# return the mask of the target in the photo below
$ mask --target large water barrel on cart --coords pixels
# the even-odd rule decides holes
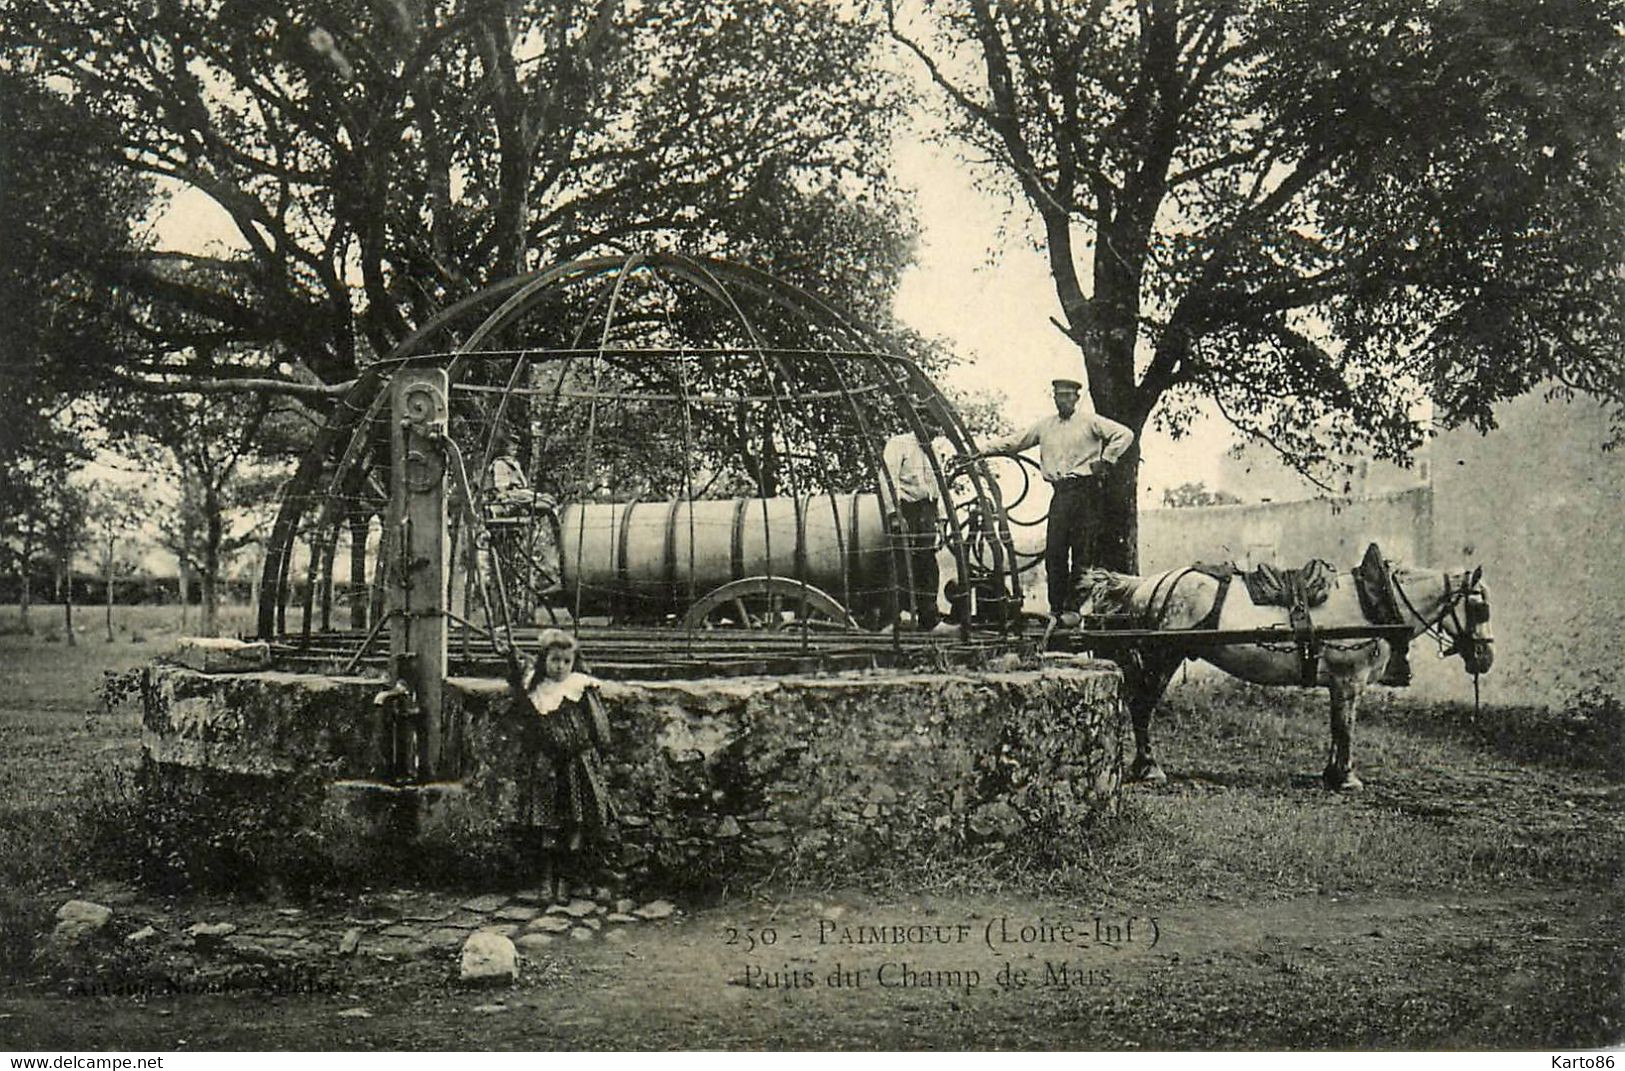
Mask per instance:
[[[878,496],[871,493],[718,500],[571,504],[560,515],[560,562],[566,605],[580,605],[585,613],[608,613],[619,619],[654,620],[682,614],[704,596],[727,583],[748,578],[771,577],[813,585],[858,616],[886,605],[893,582],[888,539]]]

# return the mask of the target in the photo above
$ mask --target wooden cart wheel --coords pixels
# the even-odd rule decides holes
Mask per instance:
[[[815,586],[785,577],[759,576],[732,581],[713,590],[695,602],[685,615],[681,626],[686,629],[739,628],[775,631],[797,628],[855,630],[859,627],[848,611],[836,600]]]

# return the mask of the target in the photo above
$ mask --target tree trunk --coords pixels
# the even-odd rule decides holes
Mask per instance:
[[[115,636],[113,624],[114,584],[114,564],[115,542],[110,537],[107,542],[107,549],[105,563],[104,578],[106,601],[106,642],[111,643],[115,642]]]
[[[31,572],[32,563],[25,553],[20,573],[20,626],[24,635],[31,635],[33,631],[29,621],[29,611],[31,603]]]
[[[220,550],[224,534],[224,526],[219,507],[212,494],[205,494],[204,507],[207,515],[204,554],[201,572],[201,635],[212,638],[218,634],[218,586],[221,563]]]
[[[332,626],[333,586],[333,577],[339,533],[339,525],[335,524],[322,540],[320,547],[321,559],[317,574],[320,587],[320,627],[323,632],[330,631]]]
[[[202,636],[211,637],[217,635],[217,582],[212,570],[206,565],[200,576],[201,597],[200,606],[201,625],[199,631]]]
[[[73,596],[71,566],[63,565],[62,572],[66,578],[65,582],[60,584],[62,595],[66,636],[66,641],[69,646],[77,646],[73,622]]]
[[[1090,397],[1097,413],[1127,426],[1135,435],[1134,444],[1107,476],[1100,553],[1102,565],[1115,571],[1138,573],[1138,476],[1141,454],[1141,438],[1147,415],[1136,408],[1135,353],[1139,332],[1140,280],[1146,242],[1146,228],[1125,217],[1112,226],[1111,247],[1123,255],[1097,258],[1094,268],[1094,319],[1084,354]]]
[[[186,565],[183,563],[178,566],[178,592],[181,608],[180,627],[180,633],[186,636],[188,627],[190,596],[189,577]]]
[[[1099,551],[1101,565],[1111,570],[1133,574],[1139,573],[1138,546],[1138,475],[1141,457],[1139,438],[1142,428],[1132,428],[1136,437],[1135,443],[1112,469],[1106,478],[1104,501],[1105,514]]]
[[[367,575],[366,548],[370,525],[370,514],[358,510],[349,516],[350,536],[349,596],[352,628],[363,629],[367,628],[369,594]]]

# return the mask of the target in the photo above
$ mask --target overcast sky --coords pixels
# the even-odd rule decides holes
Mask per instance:
[[[1054,377],[1084,378],[1079,350],[1049,321],[1062,315],[1044,256],[1030,243],[1026,213],[1009,220],[1001,198],[977,190],[970,171],[944,151],[904,137],[896,146],[898,178],[917,189],[915,204],[922,234],[917,266],[903,278],[895,308],[900,319],[924,333],[948,338],[965,361],[947,377],[956,386],[1003,394],[1011,423],[1023,426],[1053,411],[1049,385]],[[1213,485],[1217,458],[1233,441],[1229,426],[1214,420],[1177,443],[1148,428],[1141,474],[1141,508],[1159,505],[1163,489],[1194,479]]]

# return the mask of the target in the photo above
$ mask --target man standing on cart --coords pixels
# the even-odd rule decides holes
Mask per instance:
[[[881,457],[885,471],[879,488],[887,519],[887,526],[896,547],[895,567],[898,586],[911,588],[914,626],[923,631],[935,630],[941,619],[938,601],[940,578],[936,555],[938,549],[939,489],[937,473],[930,454],[951,449],[943,437],[926,444],[912,431],[902,432],[885,441]],[[896,620],[900,627],[907,627],[911,619],[907,610],[899,605]]]
[[[1024,431],[986,444],[983,450],[961,460],[960,464],[993,454],[1014,454],[1038,445],[1041,473],[1053,490],[1046,530],[1045,562],[1049,608],[1052,616],[1075,610],[1076,587],[1084,570],[1097,563],[1104,503],[1104,475],[1133,445],[1134,434],[1128,427],[1092,412],[1077,411],[1083,385],[1072,379],[1055,379],[1052,383],[1056,414],[1042,419]]]

